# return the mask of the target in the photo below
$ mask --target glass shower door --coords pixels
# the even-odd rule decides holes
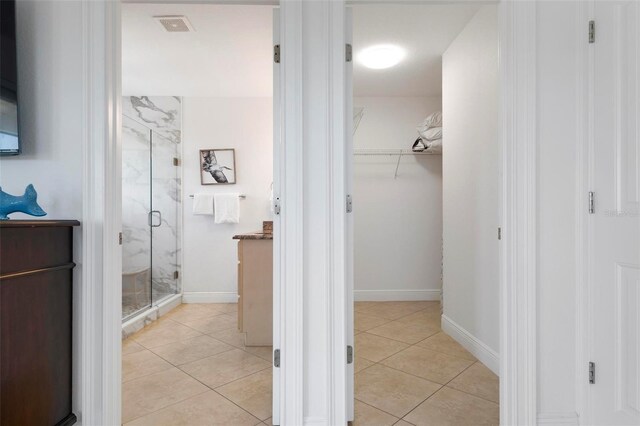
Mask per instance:
[[[163,134],[153,131],[151,136],[152,140],[151,147],[151,204],[150,217],[151,231],[152,303],[156,304],[160,301],[179,292],[179,256],[178,237],[180,218],[180,208],[179,145],[179,139],[175,141],[171,134]]]
[[[150,306],[152,302],[151,281],[151,235],[149,231],[148,214],[151,208],[151,132],[143,125],[124,115],[122,123],[122,227],[123,237],[122,260],[122,314],[124,319]]]

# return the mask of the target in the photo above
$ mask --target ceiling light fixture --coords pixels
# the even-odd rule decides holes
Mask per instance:
[[[403,48],[389,44],[382,45],[378,45],[372,46],[361,51],[358,57],[359,62],[366,67],[372,69],[384,69],[392,67],[398,64],[405,58],[406,54],[405,50]]]

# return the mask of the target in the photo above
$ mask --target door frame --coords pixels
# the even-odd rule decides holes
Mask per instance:
[[[499,114],[500,178],[499,217],[502,236],[499,252],[500,286],[500,418],[503,425],[537,425],[537,295],[536,291],[537,271],[537,150],[536,81],[536,1],[503,0],[498,2],[499,26],[499,73],[500,103]],[[465,3],[465,0],[432,1],[428,0],[403,0],[393,1],[351,0],[351,4],[390,4]],[[335,291],[332,300],[333,306],[343,306],[350,301],[344,292]],[[345,324],[336,324],[331,331],[333,342],[345,333]],[[345,412],[345,400],[339,401],[340,395],[334,395],[333,405],[336,412]],[[331,160],[336,167],[344,164],[343,152],[335,150]],[[336,173],[334,188],[345,188],[349,183]],[[345,215],[343,205],[336,203],[334,215]],[[345,370],[339,367],[333,372],[336,379]],[[334,12],[333,18],[337,23],[343,18],[340,13]],[[337,110],[332,117],[334,121],[340,122]],[[482,3],[495,4],[494,0]],[[345,240],[338,238],[339,243]]]
[[[83,425],[119,425],[121,417],[121,259],[118,237],[121,227],[120,101],[121,83],[121,44],[120,0],[97,0],[82,2],[83,114],[83,214],[81,276],[81,305],[78,309],[75,334],[77,342],[74,409]],[[500,252],[500,378],[500,417],[503,424],[536,424],[536,270],[537,176],[536,119],[536,1],[504,1],[499,3],[500,63],[501,224],[503,236]],[[286,171],[283,210],[291,213],[282,217],[282,290],[286,297],[281,300],[283,366],[280,370],[281,424],[295,424],[304,417],[303,379],[304,375],[302,328],[304,295],[301,289],[303,236],[300,232],[304,198],[299,179],[302,175],[302,149],[295,144],[286,145],[282,172]],[[302,9],[299,1],[284,1],[281,6],[281,41],[284,49],[282,75],[282,135],[301,141],[303,118],[299,112],[302,101],[301,58],[310,52],[303,52],[300,44]],[[334,257],[329,310],[337,315],[330,324],[328,341],[335,350],[326,353],[331,393],[330,410],[340,416],[346,413],[345,351],[339,346],[345,342],[346,316],[338,308],[347,306],[344,237],[337,238],[342,225],[336,227],[331,243],[342,258]],[[345,173],[336,173],[331,218],[339,224],[346,223],[343,199],[339,197],[345,186]],[[330,118],[339,125],[333,129],[337,143],[344,124],[344,93],[332,92],[335,109]],[[329,19],[336,32],[344,28],[344,2],[333,0]],[[345,150],[332,149],[328,167],[345,167]],[[335,49],[345,36],[336,34],[331,46]],[[340,76],[326,85],[345,84]],[[248,4],[274,4],[269,1],[261,2],[246,0]],[[403,1],[418,4],[430,1]],[[210,3],[230,3],[221,0]]]

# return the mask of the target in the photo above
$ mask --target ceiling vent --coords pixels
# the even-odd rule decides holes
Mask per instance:
[[[186,16],[178,16],[174,15],[172,16],[155,16],[154,19],[158,21],[164,28],[168,32],[190,32],[195,30],[193,28]]]

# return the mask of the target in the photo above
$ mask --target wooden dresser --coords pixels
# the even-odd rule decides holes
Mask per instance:
[[[245,346],[272,346],[273,337],[273,238],[271,234],[256,233],[236,235],[233,238],[238,240],[238,325],[239,331],[245,334]]]
[[[0,223],[0,424],[10,426],[14,425],[27,426],[70,425],[76,422],[76,417],[72,412],[72,271],[75,265],[73,261],[73,227],[79,225],[78,221],[8,220]]]

